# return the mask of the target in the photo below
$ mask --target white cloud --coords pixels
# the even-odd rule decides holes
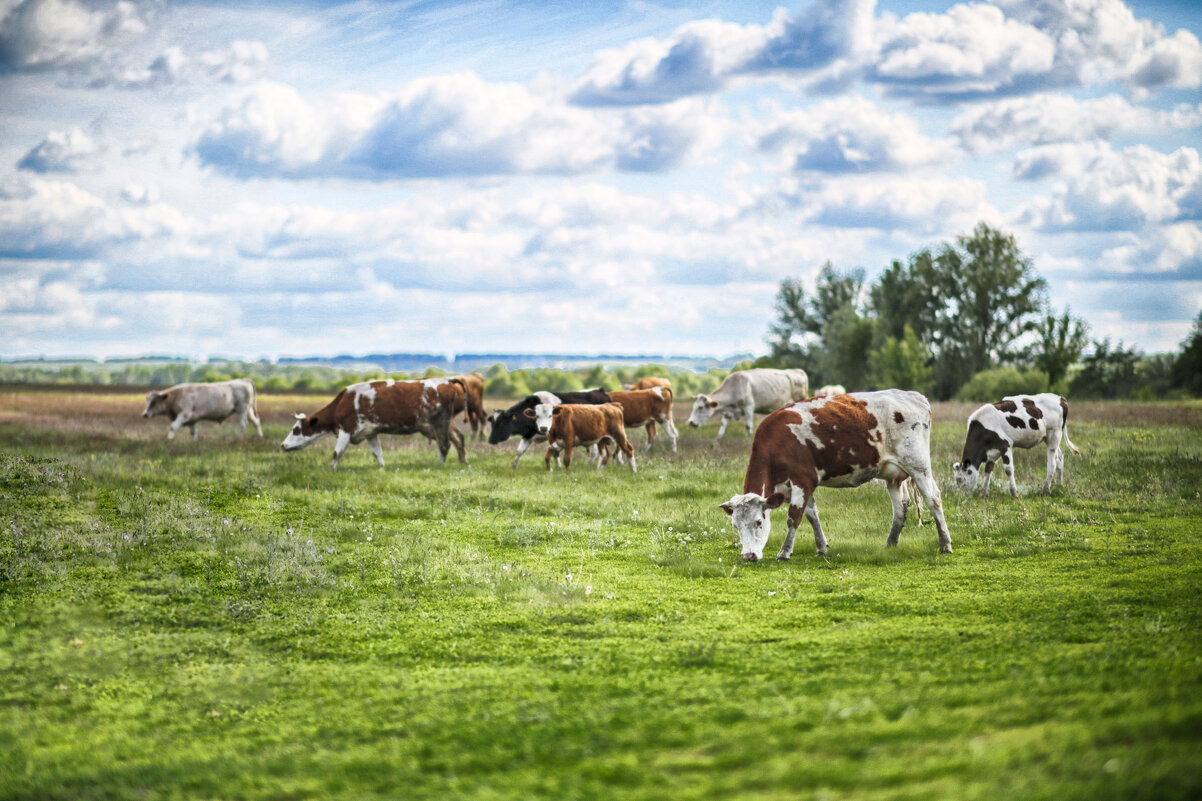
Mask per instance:
[[[143,9],[131,2],[122,1],[95,8],[73,0],[26,0],[16,3],[9,1],[0,6],[0,70],[23,71],[37,71],[80,66],[110,57],[131,42],[147,32],[147,16]]]
[[[74,173],[97,167],[96,158],[103,151],[82,129],[75,128],[67,131],[52,131],[17,163],[18,168],[40,173]]]
[[[195,149],[204,164],[241,177],[343,177],[370,180],[509,174],[577,174],[609,168],[637,172],[654,172],[676,166],[693,153],[713,146],[724,134],[724,124],[702,102],[685,100],[660,108],[625,111],[590,111],[572,108],[516,84],[488,84],[472,73],[415,80],[398,93],[387,95],[344,94],[310,100],[291,87],[264,81],[246,92],[199,135]]]
[[[1103,143],[1083,146],[1067,145],[1046,146],[1019,154],[1015,169],[1017,178],[1058,177],[1062,179],[1054,188],[1050,197],[1036,199],[1022,206],[1016,219],[1039,230],[1137,230],[1144,226],[1202,219],[1202,163],[1196,150],[1185,146],[1170,154],[1163,154],[1142,145],[1115,151]]]
[[[111,83],[124,88],[138,88],[199,82],[216,82],[236,84],[248,83],[261,77],[269,59],[267,47],[260,41],[236,40],[224,49],[205,51],[190,57],[178,46],[170,47],[144,67],[115,67],[105,74],[96,77],[89,83],[94,89]]]
[[[1077,142],[1098,139],[1110,139],[1121,133],[1192,129],[1202,125],[1202,105],[1180,105],[1170,111],[1160,111],[1133,105],[1116,94],[1084,101],[1060,94],[1044,93],[1027,97],[1006,99],[965,111],[952,122],[951,129],[968,151],[979,154],[999,152],[1022,146]]]
[[[786,169],[799,172],[844,173],[906,170],[938,164],[949,164],[955,157],[955,146],[948,140],[933,140],[923,135],[912,118],[904,114],[886,112],[863,98],[843,98],[825,102],[809,108],[786,113],[766,125],[766,130],[758,136],[759,149],[781,153]]]

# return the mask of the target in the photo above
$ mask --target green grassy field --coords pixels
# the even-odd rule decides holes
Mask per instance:
[[[963,497],[951,489],[948,464],[959,454],[967,405],[938,405],[932,446],[956,553],[939,556],[934,526],[907,524],[898,549],[883,548],[891,513],[882,485],[819,493],[830,558],[817,558],[805,525],[792,562],[743,565],[720,503],[740,490],[749,439],[732,425],[722,446],[711,446],[716,427],[683,431],[680,453],[641,457],[638,475],[613,465],[597,474],[580,455],[571,472],[544,473],[541,447],[511,470],[513,448],[471,444],[468,465],[437,465],[433,445],[415,438],[387,438],[383,472],[363,445],[350,448],[336,474],[328,468],[331,440],[294,455],[279,451],[292,411],[318,409],[325,397],[260,397],[267,438],[238,441],[231,426],[200,425],[201,441],[165,440],[166,420],[142,421],[140,395],[0,390],[0,797],[12,799],[550,798],[555,799],[1197,799],[1202,787],[1202,405],[1074,405],[1070,434],[1083,453],[1066,455],[1067,486],[1042,499],[1043,453],[1019,453],[1017,502],[997,482],[989,499]],[[777,512],[767,554],[779,547],[785,519]]]

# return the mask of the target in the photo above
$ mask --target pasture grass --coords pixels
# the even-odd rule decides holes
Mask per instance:
[[[1195,405],[1142,418],[1117,405],[1069,423],[1081,456],[1066,454],[1067,486],[1040,498],[1045,457],[1037,450],[1017,455],[1021,498],[1011,501],[1002,480],[986,500],[956,494],[947,475],[964,436],[958,410],[937,418],[932,447],[956,552],[940,556],[933,525],[908,522],[897,549],[884,549],[890,506],[881,486],[818,493],[831,553],[819,559],[804,523],[792,562],[743,565],[720,503],[740,490],[749,441],[734,425],[717,448],[712,427],[683,431],[680,453],[640,456],[637,475],[615,464],[598,474],[579,453],[571,471],[544,472],[539,448],[511,470],[513,448],[471,443],[468,466],[436,463],[434,447],[419,438],[386,438],[383,472],[363,445],[349,449],[337,473],[329,470],[331,440],[292,455],[279,451],[292,411],[319,407],[324,398],[261,397],[266,438],[237,439],[230,426],[201,425],[199,443],[182,433],[168,443],[163,420],[141,421],[141,398],[62,392],[63,405],[9,391],[0,398],[0,796],[13,799],[344,798],[1188,799],[1202,796],[1202,433]],[[779,547],[785,520],[777,513],[767,555]]]

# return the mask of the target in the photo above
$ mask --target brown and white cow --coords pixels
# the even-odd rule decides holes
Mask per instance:
[[[1047,442],[1047,473],[1041,494],[1048,494],[1052,482],[1063,483],[1063,468],[1064,456],[1060,446],[1062,442],[1077,455],[1081,451],[1069,440],[1067,430],[1068,404],[1064,398],[1053,392],[1034,395],[1007,396],[1000,402],[981,406],[969,417],[967,434],[961,461],[953,464],[953,473],[957,486],[964,490],[977,489],[983,473],[985,480],[979,494],[984,495],[988,492],[995,463],[1000,457],[1007,476],[1012,498],[1018,495],[1013,466],[1013,448],[1030,448],[1042,442]]]
[[[700,394],[696,397],[692,412],[687,422],[690,426],[699,427],[716,414],[722,417],[716,441],[721,439],[730,420],[740,417],[744,418],[748,434],[752,433],[755,413],[766,414],[808,397],[808,377],[804,370],[796,369],[785,370],[761,368],[732,372],[711,395]]]
[[[663,386],[654,388],[628,391],[614,391],[609,393],[611,400],[622,405],[626,430],[645,426],[647,430],[647,440],[643,451],[651,449],[655,437],[654,426],[657,421],[667,434],[672,452],[676,452],[678,434],[672,418],[672,409],[673,395],[671,389]]]
[[[451,423],[456,403],[462,403],[463,388],[461,384],[445,379],[428,379],[416,381],[398,381],[387,379],[353,384],[340,391],[332,401],[313,415],[297,414],[295,426],[281,445],[284,451],[299,450],[328,435],[336,436],[332,468],[336,470],[342,455],[349,444],[367,441],[381,468],[384,464],[379,434],[421,434],[437,442],[440,463],[444,463],[451,444],[455,445],[460,463],[466,463],[463,436]]]
[[[485,436],[486,421],[488,416],[484,406],[484,377],[478,372],[473,372],[452,377],[452,381],[457,381],[463,386],[465,395],[465,419],[474,435],[479,439]]]
[[[662,387],[672,391],[672,385],[670,380],[664,377],[647,376],[637,379],[637,380],[627,388],[632,391],[637,390],[650,389]],[[648,449],[656,434],[656,426],[654,421],[647,424],[646,429],[648,441],[647,445]]]
[[[815,397],[829,397],[837,395],[846,394],[847,390],[841,385],[825,385],[815,391],[813,395]]]
[[[545,455],[546,470],[550,470],[552,457],[565,469],[570,469],[573,448],[599,446],[600,454],[597,466],[600,470],[608,461],[609,454],[607,446],[611,442],[629,458],[632,472],[637,472],[634,451],[626,436],[621,405],[613,402],[595,405],[577,404],[540,405],[525,411],[524,415],[537,420],[542,431],[544,418],[547,424],[545,431],[548,441],[548,449]]]
[[[220,423],[232,415],[238,414],[238,435],[242,436],[248,421],[253,423],[260,437],[264,436],[257,413],[257,403],[254,385],[249,379],[234,379],[229,381],[208,383],[183,383],[164,390],[148,392],[146,406],[142,414],[143,419],[163,414],[172,419],[167,435],[172,440],[181,426],[188,426],[195,441],[198,437],[195,423],[204,420],[212,420]]]
[[[918,392],[893,389],[805,400],[767,415],[755,433],[742,493],[720,506],[726,511],[741,539],[743,559],[758,562],[769,539],[770,511],[789,501],[787,533],[776,559],[787,560],[792,555],[796,530],[804,513],[812,526],[818,555],[825,555],[828,546],[813,499],[818,486],[837,488],[856,487],[878,477],[886,482],[894,517],[886,546],[896,545],[906,517],[909,500],[903,483],[910,478],[935,518],[941,552],[951,553],[952,546],[942,509],[941,496],[931,468],[929,443],[931,416],[928,400]]]

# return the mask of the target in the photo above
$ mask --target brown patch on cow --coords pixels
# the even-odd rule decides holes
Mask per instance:
[[[814,463],[820,474],[828,479],[850,474],[858,467],[866,467],[878,464],[881,455],[872,442],[883,442],[883,433],[879,431],[877,418],[867,410],[867,403],[847,395],[833,397],[823,404],[811,406],[808,410],[814,419],[811,429],[820,446],[814,453]]]
[[[1062,412],[1062,426],[1066,426],[1067,422],[1068,414],[1068,405],[1066,399],[1063,397],[1059,397],[1059,402]]]
[[[1043,417],[1043,413],[1032,399],[1024,399],[1023,404],[1024,408],[1029,416],[1036,419],[1039,419]]]
[[[987,452],[991,450],[999,450],[1004,453],[1008,448],[1008,444],[995,432],[987,428],[978,420],[972,420],[969,425],[961,461],[963,467],[973,466],[978,468],[987,458]]]
[[[1004,413],[1012,413],[1017,411],[1017,405],[1012,401],[1007,400],[993,404],[998,410]]]
[[[1024,420],[1014,415],[1006,416],[1006,421],[1012,428],[1021,429],[1027,428]]]
[[[903,414],[899,411],[894,411],[893,418],[896,423],[901,424],[905,422]]]

